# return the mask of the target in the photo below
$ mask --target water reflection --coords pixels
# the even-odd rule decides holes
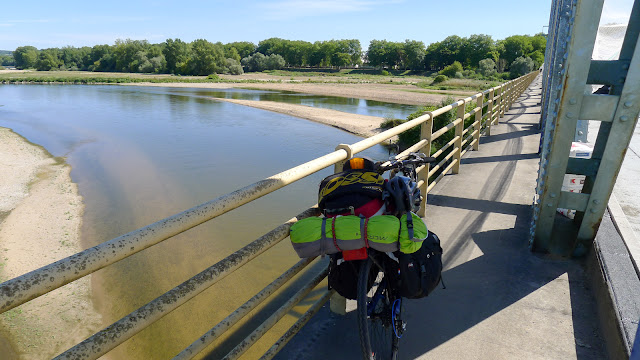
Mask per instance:
[[[404,119],[418,108],[413,105],[393,104],[370,100],[306,94],[284,91],[251,90],[235,89],[217,90],[182,88],[169,88],[143,87],[141,91],[160,94],[179,95],[191,98],[201,98],[206,99],[211,97],[235,99],[240,100],[270,101],[309,106],[336,110],[350,113],[382,117],[392,117]]]
[[[208,97],[238,96],[242,98],[292,102],[317,106],[330,105],[339,110],[347,108],[358,112],[404,111],[402,107],[360,100],[241,90],[215,92],[204,90],[119,87],[115,86],[34,86],[0,85],[0,97],[5,105],[0,110],[0,126],[11,128],[28,139],[45,147],[55,156],[66,155],[86,206],[82,231],[83,247],[89,247],[222,195],[332,151],[337,144],[358,142],[360,138],[334,128],[284,115],[228,103],[211,101]],[[94,296],[106,322],[111,323],[213,264],[316,202],[317,183],[332,170],[326,169],[294,184],[99,271],[94,278]],[[177,353],[277,276],[296,262],[297,258],[288,243],[281,243],[254,262],[242,268],[116,349],[113,358],[164,358]],[[365,153],[375,159],[386,159],[387,151],[381,147],[374,147]],[[229,338],[222,338],[220,351],[229,350]],[[256,315],[250,321],[259,321],[262,316]]]

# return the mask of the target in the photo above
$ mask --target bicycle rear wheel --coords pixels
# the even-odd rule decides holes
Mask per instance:
[[[358,279],[357,298],[357,310],[360,340],[363,358],[367,360],[396,359],[398,350],[398,339],[394,333],[393,326],[393,300],[382,269],[369,257],[362,262]]]

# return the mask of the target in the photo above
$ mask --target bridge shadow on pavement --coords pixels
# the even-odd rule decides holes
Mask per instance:
[[[603,359],[605,355],[597,324],[595,302],[587,285],[585,272],[580,262],[531,253],[528,248],[529,231],[538,165],[537,155],[539,136],[537,129],[539,118],[540,81],[538,77],[493,130],[492,135],[481,138],[480,151],[466,153],[459,175],[446,175],[427,199],[427,225],[441,238],[444,251],[444,266],[443,277],[446,289],[437,288],[428,298],[405,301],[404,315],[407,322],[407,330],[400,341],[399,359]],[[344,316],[331,314],[326,306],[287,346],[276,358],[281,359],[361,359],[355,310]]]

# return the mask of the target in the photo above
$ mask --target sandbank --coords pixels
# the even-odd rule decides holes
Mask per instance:
[[[217,101],[223,101],[289,115],[317,122],[335,127],[362,137],[369,137],[381,132],[380,125],[384,118],[364,115],[347,113],[335,110],[318,108],[302,105],[268,101],[240,100],[236,99],[216,98],[211,98]]]
[[[0,205],[0,280],[5,281],[81,251],[79,234],[84,206],[76,185],[70,178],[70,167],[60,159],[54,158],[42,148],[32,144],[9,129],[0,128]],[[86,338],[101,328],[101,317],[94,309],[90,296],[90,277],[87,276],[0,315],[0,327],[5,340],[0,342],[3,360],[18,357],[22,359],[49,359]]]
[[[361,83],[354,84],[336,83],[269,82],[257,82],[255,83],[127,83],[118,85],[133,86],[144,86],[190,88],[226,89],[233,88],[280,91],[289,91],[310,94],[354,98],[399,104],[416,105],[436,104],[454,92],[448,90],[446,94],[433,94],[434,90],[421,90],[413,85],[396,85]],[[463,97],[475,93],[459,91],[459,96]]]

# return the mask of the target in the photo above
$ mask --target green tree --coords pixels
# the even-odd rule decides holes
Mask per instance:
[[[310,55],[311,49],[313,45],[309,42],[303,41],[298,40],[298,41],[288,41],[285,47],[285,52],[281,54],[288,65],[292,66],[301,66],[308,65],[308,60]]]
[[[88,70],[93,71],[115,71],[115,59],[112,53],[112,47],[108,45],[104,44],[105,45],[97,45],[92,47],[91,51],[89,55],[91,64],[88,66]]]
[[[17,48],[13,53],[13,57],[15,60],[15,64],[16,68],[21,69],[34,68],[38,57],[38,51],[35,47],[31,46],[22,46]]]
[[[264,54],[258,52],[250,56],[243,58],[241,62],[243,67],[245,67],[248,71],[253,72],[257,72],[262,71],[266,69],[266,58]]]
[[[89,47],[78,48],[67,46],[60,49],[59,54],[59,58],[63,67],[69,70],[86,70],[89,64],[85,65],[87,58],[91,51]]]
[[[541,33],[537,34],[531,38],[532,51],[534,52],[539,50],[543,52],[543,54],[546,48],[546,43],[547,39],[545,35]]]
[[[320,49],[319,51],[322,59],[320,65],[327,67],[332,66],[332,62],[331,62],[333,54],[336,52],[337,47],[337,43],[334,41],[322,41],[320,44]]]
[[[534,69],[534,63],[532,59],[528,57],[519,57],[510,65],[510,72],[511,78],[516,78],[526,74],[530,72]]]
[[[479,60],[478,71],[479,73],[486,77],[488,77],[492,76],[496,74],[496,64],[493,59],[489,58],[488,58],[480,61]]]
[[[147,40],[135,40],[127,39],[125,40],[117,39],[113,51],[113,55],[115,59],[115,67],[116,71],[125,72],[138,72],[139,70],[140,61],[139,52],[141,51],[146,52],[150,47]]]
[[[367,58],[368,62],[371,66],[378,67],[382,67],[388,65],[389,56],[388,52],[391,50],[389,46],[389,42],[386,40],[371,40],[369,47],[367,51]]]
[[[346,44],[348,50],[345,52],[348,53],[351,57],[351,65],[358,65],[362,63],[362,49],[360,41],[357,39],[347,39],[349,40],[343,40],[347,43]]]
[[[459,61],[455,61],[450,65],[446,66],[444,69],[439,72],[439,74],[444,75],[450,78],[455,77],[456,73],[460,72],[460,74],[463,70],[463,67]]]
[[[265,58],[265,68],[268,70],[275,70],[282,69],[285,65],[285,61],[283,57],[281,55],[277,54],[272,54]]]
[[[537,50],[527,55],[534,61],[535,68],[536,67],[540,67],[544,61],[544,52],[540,50]]]
[[[528,36],[519,35],[515,35],[506,38],[501,42],[504,48],[504,52],[501,56],[501,58],[504,58],[509,65],[514,62],[516,58],[525,56],[533,51],[533,47],[530,40]]]
[[[226,63],[222,46],[215,44],[203,39],[196,39],[191,44],[191,56],[189,60],[189,69],[191,74],[196,75],[208,75],[214,73],[222,72]]]
[[[333,66],[337,66],[338,68],[347,66],[351,64],[352,58],[349,54],[341,52],[337,52],[332,55],[331,59],[331,63]]]
[[[12,55],[1,55],[0,58],[0,65],[5,66],[15,66],[15,61]]]
[[[424,43],[420,41],[410,40],[407,39],[403,45],[404,47],[404,52],[406,59],[405,65],[409,68],[413,70],[417,70],[423,68],[424,64],[423,64],[426,53],[426,49]]]
[[[224,53],[226,58],[229,59],[233,59],[237,62],[239,63],[241,59],[241,58],[236,48],[232,47],[228,47],[230,48],[224,48]]]
[[[58,49],[46,49],[41,51],[38,56],[35,66],[36,69],[40,71],[48,71],[53,69],[57,69],[63,64],[58,57]]]
[[[236,49],[241,58],[244,58],[249,56],[256,52],[256,46],[254,43],[248,42],[233,42],[225,45],[224,44],[225,48],[232,48],[232,47]]]
[[[451,35],[453,36],[449,36],[442,41],[440,50],[441,64],[445,65],[447,64],[451,64],[456,61],[464,60],[461,55],[464,45],[464,39],[456,35]]]
[[[483,59],[490,57],[492,52],[495,48],[495,43],[491,37],[492,36],[481,34],[474,34],[469,37],[464,39],[460,54],[461,56],[460,61],[467,67],[474,67]]]
[[[177,38],[175,39],[167,39],[164,44],[165,45],[162,51],[166,62],[166,68],[168,73],[177,74],[184,74],[187,70],[187,64],[190,54],[190,45]]]
[[[243,69],[239,62],[234,59],[230,58],[227,58],[226,61],[225,73],[227,74],[236,75],[240,75],[244,73]]]
[[[265,55],[280,54],[284,53],[285,45],[286,40],[279,38],[273,37],[275,38],[270,38],[259,42],[256,51]]]
[[[316,67],[316,66],[320,66],[323,60],[323,56],[324,56],[321,49],[321,41],[317,41],[310,47],[309,52],[307,59],[308,65]]]

